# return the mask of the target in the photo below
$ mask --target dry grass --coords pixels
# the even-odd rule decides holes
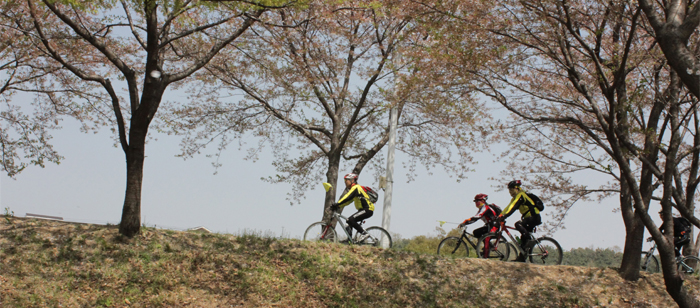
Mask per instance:
[[[671,307],[675,305],[665,291],[660,274],[645,275],[636,283],[623,281],[614,269],[562,266],[548,267],[470,259],[452,260],[435,256],[366,247],[310,243],[261,237],[179,232],[146,228],[134,239],[119,237],[116,227],[9,218],[0,220],[0,307],[7,307],[610,307]],[[692,277],[686,284],[693,294],[700,294],[698,277]]]

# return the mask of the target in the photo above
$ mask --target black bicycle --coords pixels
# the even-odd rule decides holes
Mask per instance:
[[[444,238],[439,244],[437,250],[437,254],[443,256],[449,256],[454,258],[458,258],[477,257],[476,253],[472,256],[470,254],[470,250],[469,245],[472,249],[476,249],[476,245],[477,239],[472,233],[467,232],[467,227],[465,226],[462,231],[461,236],[452,236]]]

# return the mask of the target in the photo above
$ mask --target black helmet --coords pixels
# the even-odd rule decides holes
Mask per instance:
[[[520,180],[513,180],[507,184],[508,189],[517,188],[515,187],[520,187],[522,183],[521,182]]]

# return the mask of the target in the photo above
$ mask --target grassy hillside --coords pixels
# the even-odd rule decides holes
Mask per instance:
[[[240,236],[172,231],[145,228],[140,236],[130,240],[120,237],[115,227],[34,220],[7,217],[0,220],[0,307],[449,307],[671,307],[675,305],[665,291],[660,274],[646,275],[636,283],[622,281],[615,269],[565,266],[549,267],[471,259],[452,260],[426,254],[343,245],[310,243],[253,236]],[[700,295],[697,276],[686,281],[693,293]]]

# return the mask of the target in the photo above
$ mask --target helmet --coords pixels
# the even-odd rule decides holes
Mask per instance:
[[[358,175],[354,173],[349,173],[344,176],[344,179],[352,179],[356,180],[358,177]]]
[[[519,180],[513,180],[507,184],[507,187],[510,189],[514,188],[522,186],[521,185],[521,181]]]
[[[486,201],[488,198],[489,197],[485,194],[477,194],[474,198],[474,202],[481,201]]]

